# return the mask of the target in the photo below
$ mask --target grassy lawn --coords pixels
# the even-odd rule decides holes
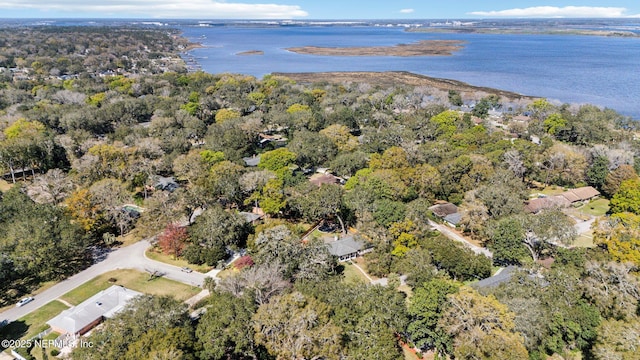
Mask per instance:
[[[602,198],[591,201],[578,209],[578,210],[589,215],[596,216],[596,217],[605,215],[609,209],[609,200]]]
[[[232,266],[228,266],[228,267],[221,271],[217,274],[217,278],[222,279],[226,278],[235,274],[239,272],[239,270],[238,270]]]
[[[37,310],[11,323],[0,329],[0,339],[28,339],[47,329],[49,327],[46,322],[68,308],[68,307],[61,302],[55,300],[48,303]]]
[[[349,262],[344,262],[340,264],[344,267],[343,270],[344,277],[343,281],[346,283],[352,283],[350,284],[359,283],[368,283],[369,281],[364,274],[353,265]]]
[[[352,261],[356,263],[368,274],[371,279],[375,280],[379,279],[379,278],[371,274],[368,270],[366,261],[364,257],[358,257],[352,260]]]
[[[120,236],[116,237],[116,240],[121,243],[120,247],[125,247],[133,244],[141,240],[141,238],[140,237],[136,235],[134,231],[128,233],[123,236]]]
[[[190,298],[200,292],[200,288],[184,284],[164,278],[158,278],[148,281],[150,274],[130,269],[124,270],[116,270],[101,275],[91,280],[62,296],[61,299],[74,305],[78,304],[99,292],[115,284],[137,291],[147,294],[156,295],[170,295],[179,300],[183,301]],[[113,283],[109,282],[110,277],[117,280]]]
[[[594,232],[590,231],[589,232],[581,234],[577,237],[573,244],[573,246],[578,247],[595,247],[595,245],[593,241],[593,233]]]
[[[201,265],[189,264],[186,260],[180,259],[173,259],[172,255],[167,255],[153,249],[153,247],[146,251],[145,255],[150,259],[180,267],[188,267],[198,272],[202,273],[206,273],[212,270],[213,267],[206,265]]]

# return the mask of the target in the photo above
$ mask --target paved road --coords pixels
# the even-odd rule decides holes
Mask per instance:
[[[75,275],[34,296],[35,300],[21,307],[15,307],[0,313],[0,324],[4,319],[8,323],[16,320],[32,312],[92,279],[106,272],[118,269],[131,269],[155,271],[162,273],[164,277],[194,286],[202,286],[206,277],[214,278],[220,270],[213,270],[205,275],[194,271],[190,273],[183,272],[179,267],[149,259],[145,255],[146,249],[152,244],[147,240],[143,240],[132,245],[110,252],[105,259]]]
[[[469,242],[463,237],[454,231],[451,230],[447,225],[439,224],[429,219],[429,224],[435,229],[447,237],[451,239],[462,243],[473,251],[477,254],[482,254],[490,258],[494,257],[493,256],[492,252],[486,248],[480,247]]]

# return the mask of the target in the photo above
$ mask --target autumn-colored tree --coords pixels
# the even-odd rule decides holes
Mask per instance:
[[[95,229],[99,222],[103,220],[98,206],[92,202],[90,193],[88,189],[82,188],[73,192],[70,196],[65,199],[64,204],[66,210],[77,223],[86,231],[91,231]]]
[[[606,246],[607,250],[615,260],[623,262],[631,262],[640,268],[640,215],[636,215],[631,213],[620,213],[611,215],[608,219],[600,220],[596,225],[594,233],[594,243]]]
[[[183,250],[185,246],[186,241],[189,237],[186,228],[174,223],[172,223],[167,225],[162,233],[158,237],[158,244],[162,249],[165,254],[171,255],[175,258],[180,257]]]
[[[506,305],[502,304],[492,295],[485,297],[469,287],[461,287],[458,293],[448,295],[448,306],[440,319],[439,324],[454,340],[454,354],[456,358],[467,359],[528,359],[528,353],[524,345],[522,336],[515,331],[514,314],[509,311]]]
[[[247,267],[250,267],[254,265],[254,263],[250,255],[245,255],[236,260],[233,264],[234,268],[238,270],[241,270]]]

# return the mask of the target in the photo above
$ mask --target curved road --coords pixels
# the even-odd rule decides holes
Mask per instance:
[[[35,300],[21,307],[14,307],[0,313],[0,324],[4,321],[10,323],[34,311],[40,307],[58,298],[88,281],[104,273],[118,269],[135,269],[143,271],[158,271],[163,277],[194,286],[202,286],[206,277],[215,277],[219,271],[215,269],[208,273],[204,274],[194,271],[190,273],[183,272],[180,267],[152,260],[145,256],[145,252],[152,244],[146,239],[108,253],[105,259],[74,275],[62,281],[48,289],[34,296]]]

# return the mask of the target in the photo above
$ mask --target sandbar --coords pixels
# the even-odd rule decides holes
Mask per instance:
[[[251,56],[260,55],[264,55],[264,51],[260,50],[248,50],[250,51],[245,51],[237,53],[236,54],[236,55],[243,56]]]

